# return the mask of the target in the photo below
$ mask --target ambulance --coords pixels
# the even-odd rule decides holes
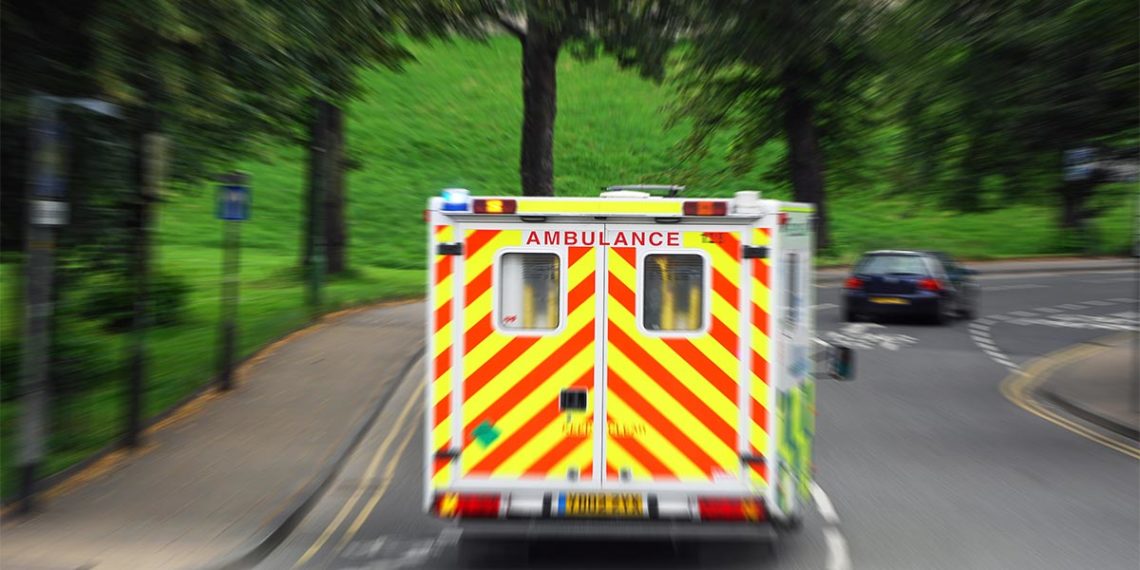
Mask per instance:
[[[424,509],[433,516],[456,520],[465,536],[568,537],[572,536],[770,538],[780,529],[797,528],[810,499],[815,409],[815,367],[812,205],[762,199],[757,192],[739,192],[731,199],[679,198],[680,187],[612,187],[597,197],[478,197],[456,188],[431,199],[425,215],[429,233]],[[850,350],[826,349],[828,374],[841,379],[850,373]]]

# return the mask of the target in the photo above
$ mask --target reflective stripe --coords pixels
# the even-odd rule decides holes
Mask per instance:
[[[463,478],[566,478],[568,469],[577,467],[581,478],[589,478],[593,463],[592,430],[567,430],[567,416],[557,410],[560,390],[573,386],[587,389],[587,411],[573,414],[574,423],[592,426],[594,398],[595,295],[596,249],[569,247],[566,256],[565,326],[559,333],[542,335],[506,334],[496,329],[492,320],[496,291],[492,290],[495,255],[503,248],[521,245],[521,230],[469,230],[465,237],[468,244],[463,270],[471,276],[466,283],[467,303],[463,311],[465,326],[463,416],[464,443],[460,470]],[[475,431],[489,428],[494,430],[494,437],[479,439]]]

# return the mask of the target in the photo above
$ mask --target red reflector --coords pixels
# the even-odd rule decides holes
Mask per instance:
[[[863,280],[857,277],[850,277],[846,279],[844,286],[845,289],[861,289],[864,284]]]
[[[449,493],[436,495],[433,503],[432,512],[443,518],[499,518],[501,499],[500,495],[473,495]]]
[[[778,221],[780,226],[786,225],[789,219],[789,215],[788,214],[784,212],[780,212],[779,215]]]
[[[943,287],[941,282],[933,278],[926,278],[918,282],[918,289],[926,291],[937,292],[942,291]]]
[[[727,202],[723,201],[687,201],[683,203],[683,214],[689,216],[722,216],[727,215]]]
[[[767,520],[767,513],[761,500],[749,498],[702,498],[697,500],[701,520],[712,521],[760,521]]]
[[[514,214],[517,209],[517,204],[515,200],[511,199],[476,199],[473,203],[473,212],[479,214]]]
[[[430,210],[425,209],[423,212],[423,221],[428,222],[430,219]]]

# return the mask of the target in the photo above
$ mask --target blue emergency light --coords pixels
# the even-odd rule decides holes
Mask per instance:
[[[449,188],[442,191],[443,204],[442,211],[469,211],[470,199],[470,195],[468,190],[460,188]]]

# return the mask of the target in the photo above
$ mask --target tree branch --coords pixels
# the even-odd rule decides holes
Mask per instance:
[[[496,14],[495,18],[498,24],[521,41],[526,41],[526,31],[522,26],[506,17],[501,14]]]

